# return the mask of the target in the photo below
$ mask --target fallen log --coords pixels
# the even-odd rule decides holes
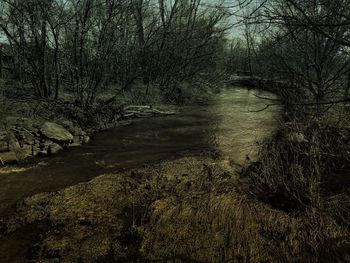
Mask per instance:
[[[128,105],[130,106],[126,106],[124,109],[124,110],[135,109],[150,109],[153,107],[150,105]]]
[[[176,114],[175,112],[171,111],[164,111],[157,109],[151,107],[153,106],[147,106],[139,105],[141,106],[135,105],[131,105],[124,108],[125,115],[122,117],[132,117],[133,115],[138,116],[138,115],[142,117],[150,117],[153,115],[172,115]]]
[[[175,115],[176,113],[177,112],[169,111],[163,111],[155,109],[153,109],[152,112],[156,114],[167,115]]]
[[[121,118],[125,118],[132,117],[136,114],[134,113],[127,113],[123,115],[122,114]]]

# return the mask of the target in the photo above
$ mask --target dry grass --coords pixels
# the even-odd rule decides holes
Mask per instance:
[[[329,262],[349,262],[350,236],[349,232],[350,198],[346,192],[325,195],[319,181],[323,173],[337,167],[339,159],[348,164],[347,155],[338,147],[344,143],[340,137],[326,136],[327,143],[338,148],[337,155],[334,159],[322,153],[326,150],[323,146],[319,157],[315,152],[314,145],[305,146],[307,138],[298,137],[290,139],[291,133],[286,133],[284,141],[280,138],[264,150],[261,163],[254,167],[255,171],[248,170],[251,177],[247,187],[244,183],[240,188],[236,182],[226,187],[216,188],[220,183],[220,172],[212,172],[212,180],[208,189],[197,179],[189,191],[170,195],[153,203],[149,213],[150,223],[141,228],[143,239],[141,250],[145,257],[153,260],[170,259],[177,259],[183,262]],[[202,171],[202,181],[210,182],[207,171]],[[328,127],[322,127],[328,135],[334,131]],[[324,139],[323,135],[317,136],[318,140]],[[315,163],[315,158],[321,158],[319,163]],[[322,167],[318,172],[317,164]],[[309,136],[316,136],[311,131]],[[243,193],[250,188],[248,194]],[[306,149],[310,150],[305,154]]]
[[[345,259],[342,250],[347,248],[349,237],[333,219],[321,214],[308,214],[301,216],[292,216],[282,211],[275,210],[262,203],[254,201],[233,193],[228,193],[220,195],[207,195],[195,198],[185,198],[181,200],[171,198],[155,202],[152,207],[151,220],[143,235],[142,252],[153,260],[167,258],[172,259],[177,258],[187,262],[191,260],[198,262],[315,262],[327,259],[331,262],[341,262]]]
[[[325,196],[329,197],[335,194],[343,194],[350,187],[348,179],[341,183],[339,175],[340,171],[344,174],[350,176],[350,148],[349,144],[350,140],[350,130],[339,126],[335,126],[327,124],[315,123],[306,126],[302,124],[288,124],[273,137],[262,145],[260,153],[260,161],[253,164],[242,173],[248,177],[251,194],[268,203],[275,205],[278,209],[293,210],[298,210],[310,207],[315,208],[321,208],[324,204]],[[274,200],[279,202],[274,204]]]
[[[328,136],[333,130],[328,127],[321,127],[328,134],[323,141],[324,135],[306,130],[299,129],[285,134],[280,139],[271,139],[269,150],[262,157],[261,163],[249,168],[245,174],[250,177],[249,184],[239,182],[237,177],[228,166],[222,166],[220,160],[214,160],[207,157],[185,158],[119,174],[101,176],[88,183],[80,184],[52,194],[43,194],[29,198],[20,206],[16,218],[7,222],[7,229],[13,230],[22,225],[43,221],[48,223],[49,230],[42,237],[35,259],[41,262],[78,262],[145,262],[154,261],[163,262],[167,260],[175,262],[344,262],[350,261],[349,208],[349,197],[346,192],[324,194],[319,180],[330,168],[338,167],[338,162],[343,153],[340,146],[344,144],[340,136]],[[331,158],[323,153],[329,148],[319,144],[320,153],[315,150],[314,142],[325,142],[338,147],[337,156]],[[284,207],[277,205],[284,202]],[[266,195],[273,198],[265,199]],[[320,167],[313,167],[317,163]]]

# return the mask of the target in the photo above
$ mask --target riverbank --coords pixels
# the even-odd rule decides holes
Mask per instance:
[[[288,262],[297,259],[304,262],[319,258],[327,261],[338,262],[348,259],[346,242],[348,235],[332,218],[320,213],[311,213],[290,214],[248,196],[242,190],[242,182],[232,171],[232,167],[215,156],[206,155],[201,157],[187,157],[121,173],[102,175],[89,182],[76,185],[54,193],[43,193],[25,199],[18,207],[16,216],[2,223],[2,234],[6,234],[8,239],[26,226],[41,231],[41,235],[35,240],[36,244],[29,252],[29,258],[35,262],[131,262],[137,260],[144,262],[168,260],[176,260],[180,262],[236,262],[240,260],[254,262]]]
[[[55,101],[45,100],[37,102],[37,100],[30,100],[25,102],[21,101],[5,101],[3,111],[7,104],[11,106],[12,110],[4,114],[0,124],[0,165],[15,164],[36,156],[44,156],[51,155],[68,148],[80,146],[90,141],[90,137],[102,131],[116,127],[130,125],[133,119],[175,114],[174,107],[170,105],[154,106],[118,104],[112,100],[107,103],[102,102],[93,106],[88,108],[84,108],[67,101]],[[158,100],[158,105],[162,103]]]
[[[128,106],[106,114],[105,118],[111,118],[109,122],[102,118],[102,114],[97,113],[90,117],[100,121],[94,121],[93,127],[90,123],[81,124],[75,119],[73,120],[59,116],[52,120],[41,118],[30,118],[10,116],[5,119],[4,130],[0,131],[0,164],[4,165],[22,162],[28,158],[39,156],[49,156],[57,153],[62,150],[83,145],[90,141],[90,137],[99,132],[116,127],[130,125],[133,119],[175,114],[175,111],[166,111],[150,106],[142,106],[135,105]]]
[[[90,138],[100,132],[116,127],[130,125],[134,119],[176,114],[176,105],[201,104],[206,104],[213,95],[219,92],[218,88],[207,84],[200,87],[186,83],[179,83],[173,94],[162,94],[158,86],[146,85],[136,83],[126,91],[122,91],[116,87],[107,87],[105,92],[98,98],[94,104],[84,107],[72,100],[73,95],[67,92],[61,95],[62,98],[58,100],[40,99],[27,96],[24,90],[22,95],[12,93],[11,86],[20,84],[11,82],[7,83],[0,81],[0,101],[3,105],[0,109],[0,166],[19,163],[36,156],[49,156],[65,149],[82,145],[89,142]]]

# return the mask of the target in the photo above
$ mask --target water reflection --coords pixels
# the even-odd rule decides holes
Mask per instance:
[[[271,134],[278,124],[279,108],[275,107],[268,108],[262,111],[258,110],[265,109],[266,103],[270,102],[256,96],[259,92],[245,89],[236,89],[238,90],[224,92],[218,95],[218,98],[215,102],[213,109],[212,115],[218,119],[215,126],[210,134],[215,138],[213,140],[216,147],[222,151],[226,157],[238,164],[242,165],[248,156],[252,159],[256,158],[257,150],[257,142]],[[272,94],[265,92],[260,92],[260,95],[264,97],[275,98]]]

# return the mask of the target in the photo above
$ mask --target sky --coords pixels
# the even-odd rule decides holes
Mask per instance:
[[[220,3],[223,5],[228,7],[237,5],[237,4],[239,0],[202,0],[202,4],[214,5]],[[229,36],[236,37],[241,35],[242,34],[241,29],[237,27],[234,27],[230,30],[229,35]],[[6,38],[0,30],[0,43],[5,43],[7,42]],[[232,13],[236,11],[238,10],[236,9],[232,8],[230,9]],[[232,22],[234,22],[234,18],[232,18]]]

